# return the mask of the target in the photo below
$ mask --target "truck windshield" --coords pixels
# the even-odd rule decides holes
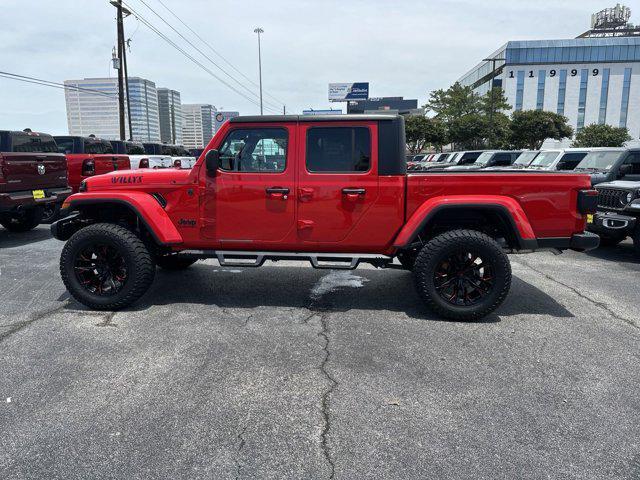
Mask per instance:
[[[561,151],[543,151],[538,155],[530,165],[532,167],[547,167],[551,165],[556,158],[560,155]]]
[[[540,152],[538,151],[527,151],[529,152],[524,152],[518,157],[514,163],[515,166],[525,167],[531,164],[531,163],[536,157]]]
[[[612,167],[624,152],[625,151],[594,151],[587,154],[583,160],[578,165],[575,169],[576,170],[609,171]]]
[[[59,152],[56,143],[52,137],[48,135],[29,133],[16,132],[11,134],[11,152],[38,153],[48,153]]]
[[[483,152],[476,160],[473,164],[486,165],[495,154],[497,152]]]

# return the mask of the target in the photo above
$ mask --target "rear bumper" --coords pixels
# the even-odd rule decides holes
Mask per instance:
[[[49,188],[35,189],[44,191],[45,197],[41,199],[34,199],[32,190],[12,192],[0,193],[0,213],[16,213],[23,209],[31,208],[52,203],[62,203],[72,192],[71,188],[67,187],[60,187],[58,188]]]
[[[547,249],[558,250],[567,250],[569,249],[583,252],[595,249],[599,246],[600,240],[599,236],[590,232],[583,232],[566,237],[541,238],[523,241],[525,250],[543,250]]]

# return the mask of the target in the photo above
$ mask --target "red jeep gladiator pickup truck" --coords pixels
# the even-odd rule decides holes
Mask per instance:
[[[444,318],[471,320],[487,315],[501,304],[510,289],[511,271],[507,253],[546,249],[582,251],[598,247],[598,236],[585,232],[586,215],[594,211],[598,201],[588,176],[553,172],[481,171],[406,173],[404,121],[400,116],[345,115],[308,117],[296,116],[235,117],[225,124],[211,141],[192,170],[138,170],[110,173],[85,180],[79,192],[64,203],[69,215],[51,226],[54,237],[67,242],[62,251],[60,264],[62,280],[75,299],[91,308],[112,310],[128,306],[144,294],[152,283],[156,265],[170,270],[187,268],[200,258],[216,258],[221,265],[256,267],[268,260],[308,260],[316,268],[356,268],[362,261],[380,267],[402,266],[413,271],[417,291],[428,307]]]
[[[27,129],[23,131],[0,131],[0,224],[10,231],[17,232],[26,232],[36,227],[46,217],[51,217],[67,197],[71,194],[71,190],[67,185],[67,169],[65,156],[57,153],[56,143],[50,135],[39,133]]]

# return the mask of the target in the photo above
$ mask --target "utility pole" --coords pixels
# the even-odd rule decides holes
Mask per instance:
[[[133,140],[132,130],[131,111],[130,97],[129,90],[128,75],[127,60],[125,44],[123,43],[123,55],[124,77],[125,90],[126,96],[127,116],[128,124],[129,140]]]
[[[283,105],[283,115],[286,115],[286,105]]]
[[[494,57],[494,58],[483,59],[483,61],[488,61],[492,62],[492,70],[490,82],[489,99],[490,103],[489,122],[489,148],[493,148],[494,134],[494,105],[495,103],[493,82],[495,77],[496,67],[496,61],[505,61],[505,58],[498,58]]]
[[[259,64],[259,78],[260,100],[260,115],[263,115],[263,104],[262,81],[261,58],[261,35],[265,31],[260,27],[254,28],[254,33],[257,33],[258,37]]]
[[[122,0],[111,0],[110,3],[117,9],[117,57],[118,61],[114,63],[118,71],[118,90],[119,112],[119,126],[120,140],[126,140],[125,125],[125,72],[126,68],[123,14],[129,15],[131,12],[122,6]],[[129,129],[131,134],[131,122],[129,122]],[[128,81],[127,83],[127,91],[128,89]],[[129,97],[126,95],[127,101]]]

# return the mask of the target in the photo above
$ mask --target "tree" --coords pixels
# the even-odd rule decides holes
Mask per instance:
[[[540,149],[544,141],[549,138],[559,140],[573,136],[573,129],[568,123],[568,119],[561,115],[551,112],[539,110],[530,110],[526,111],[517,111],[512,114],[510,127],[511,133],[511,143],[516,148],[528,148],[534,150]]]
[[[406,140],[410,153],[418,153],[424,150],[431,145],[439,149],[448,142],[446,129],[443,123],[438,120],[422,116],[408,116],[405,122]]]
[[[577,133],[572,146],[585,148],[596,147],[622,147],[624,143],[632,139],[627,129],[623,127],[618,128],[603,124],[593,124],[585,127]]]
[[[484,114],[489,115],[492,113],[512,110],[508,100],[504,94],[504,90],[500,87],[495,87],[480,98],[480,109]]]
[[[481,103],[480,96],[476,94],[470,86],[463,86],[457,82],[446,90],[439,90],[433,91],[430,95],[430,100],[424,108],[435,113],[435,117],[446,123],[465,115],[478,113],[481,109]]]
[[[455,145],[456,149],[466,150],[484,149],[485,141],[489,133],[488,118],[478,113],[472,113],[453,119],[449,124],[449,138]]]

